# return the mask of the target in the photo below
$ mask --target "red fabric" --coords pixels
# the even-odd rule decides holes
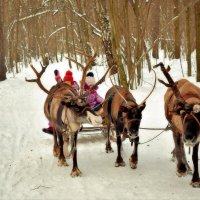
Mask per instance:
[[[58,81],[62,81],[61,77],[59,71],[55,77],[55,79],[58,83]]]
[[[74,82],[73,77],[73,73],[69,70],[68,70],[65,75],[64,80],[64,82],[70,82],[70,83],[72,86]]]

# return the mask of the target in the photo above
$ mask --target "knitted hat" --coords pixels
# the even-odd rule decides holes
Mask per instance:
[[[88,72],[86,76],[86,77],[85,81],[88,86],[91,86],[95,85],[96,82],[94,76],[93,72]]]
[[[88,72],[86,76],[89,77],[94,77],[94,76],[93,72]]]
[[[67,70],[65,74],[64,81],[63,79],[64,82],[72,85],[74,82],[73,77],[73,73],[69,70]]]

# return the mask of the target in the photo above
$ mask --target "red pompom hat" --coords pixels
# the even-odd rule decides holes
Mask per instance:
[[[73,77],[73,73],[69,70],[67,70],[65,74],[64,81],[65,82],[70,83],[72,85],[74,82]]]

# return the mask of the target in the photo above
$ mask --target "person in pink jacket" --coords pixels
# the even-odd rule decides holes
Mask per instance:
[[[93,108],[95,109],[93,110],[98,110],[100,108],[102,103],[104,99],[97,93],[98,86],[96,86],[93,90],[92,89],[88,95],[87,94],[86,100],[90,107]],[[88,72],[86,76],[84,88],[84,92],[85,91],[89,90],[92,86],[94,86],[96,82],[94,76],[93,72]]]

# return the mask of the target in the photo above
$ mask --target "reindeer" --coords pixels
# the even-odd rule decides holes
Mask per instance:
[[[186,160],[185,152],[184,148],[184,144],[193,148],[193,152],[192,157],[194,168],[193,176],[190,184],[194,187],[200,187],[200,181],[198,169],[198,151],[200,139],[200,88],[196,86],[186,79],[182,79],[176,82],[174,82],[169,74],[170,69],[169,65],[166,70],[162,62],[154,66],[155,67],[160,66],[162,71],[166,77],[169,83],[165,83],[163,80],[158,80],[163,84],[168,87],[168,89],[165,94],[164,98],[165,106],[164,104],[165,111],[165,115],[167,119],[170,124],[172,129],[175,146],[174,152],[177,159],[177,176],[181,177],[187,174],[185,173],[190,170],[190,168]]]
[[[129,160],[130,165],[132,169],[137,168],[138,156],[139,133],[139,129],[142,116],[142,112],[146,105],[146,99],[150,96],[153,91],[155,87],[156,81],[156,75],[155,80],[153,88],[149,94],[142,102],[138,105],[134,97],[128,89],[123,87],[113,85],[107,92],[105,98],[106,100],[103,105],[105,120],[107,123],[107,133],[108,135],[106,145],[106,152],[113,152],[110,141],[109,133],[110,134],[111,123],[113,123],[116,131],[117,143],[117,149],[118,155],[115,164],[116,167],[125,166],[125,163],[121,155],[121,144],[122,146],[121,134],[127,133],[132,146],[134,142],[134,150]]]
[[[54,141],[53,152],[54,156],[58,157],[58,164],[61,166],[66,166],[68,165],[66,161],[63,149],[64,142],[66,144],[70,135],[72,142],[72,147],[71,152],[73,159],[73,166],[71,174],[72,177],[81,175],[81,172],[78,167],[77,158],[77,141],[78,133],[83,123],[89,123],[92,119],[88,120],[89,113],[92,113],[95,120],[95,114],[87,104],[84,97],[94,88],[99,84],[103,82],[106,76],[110,69],[108,69],[103,77],[87,92],[83,93],[83,88],[86,76],[86,72],[90,67],[96,56],[96,54],[93,56],[88,56],[88,60],[85,66],[71,58],[66,57],[72,61],[79,65],[83,70],[83,75],[81,80],[80,93],[76,91],[69,85],[65,83],[59,83],[51,88],[49,91],[42,84],[40,79],[43,74],[50,63],[47,55],[43,60],[44,65],[41,64],[42,68],[41,72],[38,72],[32,64],[31,67],[35,73],[37,77],[36,79],[27,80],[25,81],[32,82],[36,82],[41,89],[48,94],[46,100],[44,104],[44,112],[47,119],[53,123],[54,127]],[[99,118],[99,116],[96,117]]]

